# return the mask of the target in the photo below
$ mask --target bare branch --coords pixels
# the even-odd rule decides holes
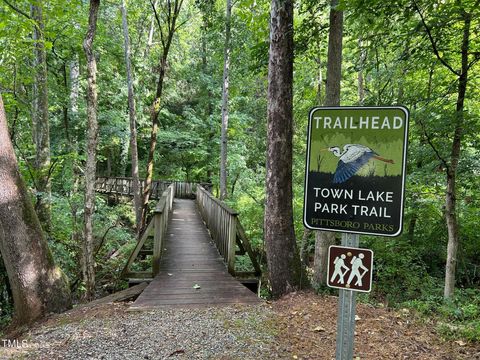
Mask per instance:
[[[434,40],[430,29],[426,23],[423,15],[415,0],[413,2],[413,3],[417,12],[418,13],[420,17],[429,39],[432,46],[433,51],[439,61],[448,69],[453,73],[458,76],[460,76],[460,73],[452,68],[440,55],[440,54],[437,48],[435,40]]]
[[[418,118],[418,120],[421,126],[423,133],[423,134],[426,139],[428,143],[435,153],[437,157],[442,163],[445,167],[448,173],[450,167],[446,160],[441,156],[438,150],[433,143],[431,138],[428,134],[427,132],[424,124],[420,118]]]
[[[480,54],[476,53],[478,54],[475,54],[475,58],[467,65],[467,70],[471,70],[469,69],[472,68],[479,60],[480,62]]]
[[[9,2],[10,1],[4,0],[3,0],[9,7],[18,13],[31,20],[33,19],[26,13],[22,10],[17,7]]]
[[[171,31],[171,19],[172,11],[171,4],[171,0],[167,0],[167,25],[168,33],[172,32]],[[177,3],[175,0],[175,5],[176,7]]]
[[[58,162],[58,160],[59,159],[55,158],[50,165],[49,170],[48,168],[47,179],[47,183],[49,182],[52,176],[54,170]]]
[[[190,19],[188,19],[184,21],[177,26],[176,25],[174,32],[175,30],[175,32],[188,22]]]
[[[13,143],[13,144],[25,162],[28,172],[29,175],[35,189],[38,189],[38,185],[36,181],[36,179],[32,171],[33,166],[31,164],[27,157],[25,155],[21,148],[18,146],[16,142]]]
[[[154,12],[154,15],[159,29],[161,40],[162,45],[163,49],[165,48],[165,44],[163,32],[160,19],[154,3],[152,0],[150,0],[150,3]]]
[[[94,257],[96,257],[101,249],[105,241],[107,236],[110,231],[111,230],[119,226],[119,221],[117,218],[117,221],[112,225],[107,228],[102,237],[97,245],[95,250],[94,251]]]

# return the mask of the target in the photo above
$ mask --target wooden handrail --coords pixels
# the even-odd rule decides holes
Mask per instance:
[[[256,254],[253,250],[249,240],[242,225],[238,217],[239,213],[231,208],[208,192],[198,184],[197,189],[197,202],[200,213],[206,225],[209,230],[219,252],[227,265],[229,273],[235,276],[235,259],[236,253],[235,248],[236,244],[247,253],[252,263],[254,270],[253,276],[261,276],[261,268]]]
[[[198,186],[197,189],[197,197],[198,195],[198,190],[200,190],[205,196],[209,197],[211,201],[215,202],[218,206],[222,207],[223,209],[229,213],[234,216],[238,215],[239,213],[231,208],[223,202],[215,197],[210,193],[203,188],[202,186]]]
[[[173,207],[173,200],[175,196],[175,184],[171,184],[162,194],[155,208],[154,213],[145,231],[139,240],[134,250],[130,256],[122,272],[122,277],[125,278],[137,273],[131,271],[131,267],[134,261],[137,257],[140,251],[145,244],[147,239],[153,234],[153,245],[152,268],[151,276],[152,278],[158,274],[159,270],[160,261],[164,246],[163,245],[169,218]]]
[[[175,184],[171,184],[162,194],[160,198],[154,211],[154,216],[153,220],[155,223],[154,244],[153,251],[152,266],[153,276],[156,276],[158,274],[159,270],[160,261],[164,246],[164,241],[167,228],[168,224],[169,217],[173,207],[173,199],[175,196]]]
[[[132,196],[133,194],[133,189],[132,178],[126,177],[97,177],[95,187],[96,191],[104,193],[108,193]],[[180,198],[192,198],[195,194],[197,183],[171,180],[153,180],[151,186],[150,193],[151,199],[159,199],[163,191],[171,184],[175,184],[176,190],[176,196]],[[145,185],[145,179],[140,179],[140,188],[143,189]],[[200,185],[207,187],[211,187],[211,184],[207,183],[200,183]]]
[[[207,226],[210,231],[211,235],[220,254],[223,258],[230,274],[235,275],[235,253],[237,214],[239,214],[215,198],[202,187],[197,185],[197,201],[201,215]]]

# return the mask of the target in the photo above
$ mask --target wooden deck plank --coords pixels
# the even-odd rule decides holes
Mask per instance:
[[[208,231],[202,221],[193,201],[187,200],[175,199],[173,214],[169,220],[162,258],[159,264],[160,272],[131,306],[131,310],[144,310],[160,307],[164,308],[173,307],[193,307],[216,306],[235,304],[255,304],[261,301],[258,297],[229,274],[221,256],[212,241]],[[195,284],[201,287],[195,290]]]

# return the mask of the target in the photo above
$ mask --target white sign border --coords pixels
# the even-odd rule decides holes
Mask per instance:
[[[307,138],[307,152],[305,170],[304,194],[303,222],[305,227],[311,230],[319,230],[335,232],[360,234],[367,235],[391,237],[398,237],[403,231],[404,200],[405,196],[406,169],[408,141],[409,119],[409,112],[406,107],[398,105],[399,106],[332,106],[317,106],[310,109],[309,116]],[[344,229],[336,229],[320,227],[313,227],[308,224],[306,220],[308,177],[310,155],[311,137],[312,116],[315,111],[320,109],[323,110],[360,109],[370,110],[375,109],[379,110],[386,109],[401,109],[405,114],[404,146],[402,170],[402,184],[400,208],[399,221],[399,230],[393,234],[373,233],[361,231],[355,231]]]
[[[343,290],[348,290],[358,292],[366,293],[370,293],[372,289],[373,281],[373,264],[374,254],[373,250],[365,248],[345,247],[346,246],[331,245],[328,250],[328,258],[327,275],[326,284],[328,287]],[[365,290],[355,289],[345,287],[341,287],[330,285],[329,277],[330,275],[330,252],[332,247],[345,249],[348,250],[350,249],[366,251],[371,253],[370,280],[370,285],[369,290]]]

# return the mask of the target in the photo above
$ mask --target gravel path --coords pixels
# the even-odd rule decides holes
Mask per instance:
[[[127,312],[128,304],[99,305],[75,309],[64,314],[56,315],[31,328],[19,341],[24,340],[28,347],[0,347],[0,359],[39,359],[43,360],[66,359],[78,360],[89,359],[164,359],[267,360],[271,359],[332,360],[335,354],[337,298],[333,296],[317,296],[311,291],[289,294],[280,300],[258,305],[160,310],[140,312]],[[357,319],[355,327],[355,359],[366,360],[480,360],[480,343],[467,342],[462,339],[443,340],[435,330],[436,326],[434,322],[417,321],[417,317],[406,309],[398,311],[358,303],[357,308]]]
[[[0,350],[0,357],[11,359],[129,359],[268,359],[274,344],[274,331],[269,328],[273,313],[267,305],[245,306],[215,308],[155,310],[144,312],[126,312],[125,305],[109,305],[83,313],[78,311],[56,317],[33,329],[25,337],[29,347]]]

